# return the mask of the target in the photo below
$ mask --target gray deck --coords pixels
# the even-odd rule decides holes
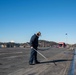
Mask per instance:
[[[28,64],[30,53],[30,49],[28,48],[0,48],[0,75],[68,75],[69,70],[73,55],[73,50],[66,49],[64,48],[59,48],[61,49],[57,48],[51,48],[47,50],[43,48],[42,49],[44,50],[39,50],[39,52],[40,52],[48,58],[48,60],[46,60],[38,54],[38,60],[42,63],[34,65],[30,65]]]

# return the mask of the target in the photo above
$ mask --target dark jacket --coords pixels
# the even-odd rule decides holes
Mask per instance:
[[[38,36],[35,34],[31,37],[30,42],[30,46],[31,46],[36,49],[37,49],[38,45]]]

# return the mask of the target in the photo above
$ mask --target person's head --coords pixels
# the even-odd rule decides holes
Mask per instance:
[[[36,34],[38,37],[41,36],[41,32],[37,32],[37,34]]]

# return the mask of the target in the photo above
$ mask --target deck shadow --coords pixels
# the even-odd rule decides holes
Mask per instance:
[[[0,63],[1,66],[3,64],[1,63]]]

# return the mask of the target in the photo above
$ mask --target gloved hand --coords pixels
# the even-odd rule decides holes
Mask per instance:
[[[33,48],[31,45],[31,50]]]

